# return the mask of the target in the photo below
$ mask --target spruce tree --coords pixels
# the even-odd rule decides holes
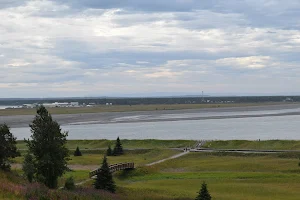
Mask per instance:
[[[109,145],[106,153],[107,156],[112,156],[113,154],[111,147],[111,145]]]
[[[52,117],[44,106],[40,106],[37,110],[37,114],[34,119],[30,126],[32,135],[31,136],[31,140],[26,140],[29,151],[34,157],[36,172],[36,176],[39,182],[43,183],[50,188],[57,188],[57,183],[58,177],[62,176],[68,169],[67,164],[68,159],[69,161],[69,152],[66,146],[66,138],[68,134],[67,132],[62,132],[60,126],[57,122],[52,119]]]
[[[33,156],[31,154],[27,153],[24,158],[24,160],[22,168],[23,171],[25,176],[26,176],[27,180],[31,183],[33,181],[34,177],[34,175],[36,171],[34,164]]]
[[[16,139],[10,131],[10,129],[6,124],[2,124],[1,126],[0,124],[0,169],[5,170],[10,170],[10,159],[19,156],[20,154],[17,150],[16,143]]]
[[[116,189],[116,186],[113,180],[112,173],[111,173],[108,165],[106,156],[104,156],[104,157],[100,172],[98,173],[95,181],[94,184],[95,189],[100,189],[108,191],[114,193]]]
[[[207,185],[204,181],[201,188],[201,191],[200,189],[199,194],[196,198],[195,200],[211,200],[211,197],[207,189]]]
[[[118,137],[116,141],[116,143],[113,151],[113,155],[116,156],[124,154],[122,145],[120,140],[119,137]]]
[[[82,156],[81,150],[80,152],[78,145],[74,153],[74,156]]]

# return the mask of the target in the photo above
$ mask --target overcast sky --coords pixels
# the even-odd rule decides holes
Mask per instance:
[[[0,97],[52,97],[75,96],[141,96],[189,94],[201,94],[202,89],[206,94],[256,94],[260,95],[277,94],[300,94],[300,1],[296,0],[149,0],[43,0],[36,1],[23,0],[0,0]]]

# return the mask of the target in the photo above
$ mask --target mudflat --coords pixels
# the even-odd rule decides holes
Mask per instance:
[[[89,113],[67,114],[56,114],[51,116],[61,125],[74,124],[74,125],[81,124],[97,124],[137,122],[169,121],[188,120],[222,119],[229,118],[257,117],[264,116],[273,116],[296,115],[300,115],[300,104],[293,103],[293,104],[264,105],[235,107],[225,107],[193,109],[171,110],[138,111],[120,112],[111,112]],[[24,127],[28,127],[29,123],[34,119],[34,115],[13,115],[9,116],[0,116],[0,124],[5,123],[13,128]]]

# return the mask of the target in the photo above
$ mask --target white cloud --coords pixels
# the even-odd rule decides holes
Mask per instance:
[[[279,23],[282,18],[292,18],[293,8],[300,8],[300,4],[295,2],[263,1],[258,4],[252,1],[245,1],[236,5],[229,2],[220,3],[214,7],[190,9],[183,9],[184,12],[177,12],[167,9],[162,12],[138,10],[114,7],[108,9],[90,8],[73,9],[71,5],[54,1],[29,1],[22,5],[0,9],[0,71],[0,87],[8,89],[1,95],[16,96],[20,95],[35,96],[45,95],[60,96],[66,94],[72,96],[85,95],[111,94],[110,87],[116,93],[137,93],[161,91],[180,91],[189,92],[198,91],[200,87],[215,93],[226,89],[230,92],[240,92],[271,91],[276,92],[297,91],[299,71],[300,35],[299,22],[290,27],[291,23]],[[255,21],[256,14],[264,15],[261,21]],[[192,5],[196,1],[190,1],[179,5]],[[51,93],[43,92],[50,89]],[[284,79],[284,86],[280,85]],[[246,7],[237,7],[242,5]]]
[[[227,58],[216,60],[216,64],[218,65],[229,66],[240,68],[241,68],[259,69],[274,65],[273,61],[272,61],[271,57],[267,56],[251,56],[249,57],[241,57],[231,58]]]

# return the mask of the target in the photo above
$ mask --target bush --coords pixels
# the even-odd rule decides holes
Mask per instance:
[[[64,188],[68,190],[74,190],[76,186],[75,185],[73,177],[70,177],[66,180]]]
[[[36,172],[34,165],[33,156],[31,154],[27,153],[25,156],[23,164],[22,169],[24,173],[24,174],[29,182],[31,183],[33,181],[35,172]]]
[[[46,186],[36,183],[32,184],[27,185],[25,194],[25,198],[29,200],[51,200],[49,196],[50,195],[49,192],[48,188]]]

